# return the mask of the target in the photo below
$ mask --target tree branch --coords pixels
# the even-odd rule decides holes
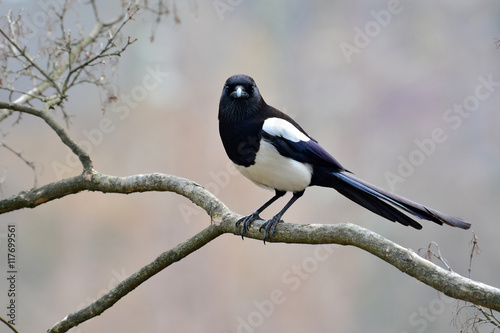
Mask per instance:
[[[46,79],[42,82],[14,100],[14,104],[22,105],[27,103],[41,95],[49,88],[52,87],[58,91],[58,97],[51,102],[53,106],[63,100],[65,92],[56,83],[71,67],[74,62],[82,53],[85,48],[95,42],[104,31],[110,27],[122,21],[127,15],[131,16],[127,13],[123,13],[108,22],[98,21],[96,23],[88,35],[82,39],[72,47],[72,51],[64,62],[50,73],[47,73],[40,68],[26,53],[26,51],[16,44],[2,31],[1,32],[14,47],[29,61],[31,65],[41,72]],[[0,107],[0,122],[2,121],[11,115],[13,110],[9,108],[4,108]],[[71,71],[67,76],[66,80],[67,82],[73,73]],[[95,10],[95,2],[92,2]],[[119,29],[121,30],[123,23]],[[116,38],[116,34],[112,39]]]
[[[15,333],[19,333],[18,332],[13,325],[11,325],[8,321],[1,317],[0,318],[0,322],[4,323],[7,327]]]
[[[91,159],[89,155],[69,136],[61,125],[59,125],[47,110],[43,110],[24,105],[0,101],[0,109],[10,110],[17,111],[30,114],[41,118],[53,129],[60,138],[65,145],[69,147],[74,154],[78,156],[83,166],[84,172],[90,172],[93,167]]]
[[[448,271],[419,256],[413,251],[402,247],[369,230],[350,223],[331,225],[299,225],[286,223],[280,225],[275,234],[268,242],[277,242],[307,244],[335,244],[356,246],[373,254],[411,276],[453,298],[460,299],[476,304],[489,304],[484,306],[497,311],[500,311],[500,289],[495,288],[466,278],[456,273]],[[233,214],[226,214],[222,221],[216,221],[198,234],[170,250],[163,253],[151,263],[120,283],[112,290],[87,307],[69,315],[56,324],[48,332],[52,333],[65,332],[87,320],[99,315],[139,285],[168,266],[190,254],[224,233],[231,233],[240,237],[240,230],[234,226],[240,216]],[[258,230],[262,222],[255,222],[246,237],[263,240],[263,236]]]
[[[88,307],[68,316],[55,325],[49,332],[62,332],[100,314],[142,283],[173,263],[185,257],[225,232],[240,236],[240,230],[234,224],[241,216],[231,211],[217,198],[201,186],[187,179],[159,173],[134,175],[125,178],[106,175],[94,171],[71,178],[58,181],[39,188],[30,190],[0,201],[0,214],[24,208],[32,208],[49,201],[87,190],[108,193],[128,193],[151,191],[170,191],[186,197],[205,210],[211,218],[211,225],[190,239],[161,255],[151,263],[119,284],[115,288]],[[423,258],[413,251],[405,248],[371,231],[356,225],[348,223],[331,225],[309,224],[300,225],[284,223],[280,224],[270,242],[306,244],[335,244],[355,246],[376,256],[402,271],[450,297],[462,300],[500,312],[500,289],[466,278],[454,272],[446,270]],[[258,231],[262,222],[255,221],[245,237],[262,240],[264,235]]]
[[[47,83],[55,89],[61,94],[62,92],[56,83],[51,76],[38,65],[26,52],[26,48],[22,48],[13,40],[0,28],[0,34],[4,36],[4,37],[11,45],[14,49],[14,53],[20,57],[24,58],[28,62],[30,66],[34,67],[43,77],[45,77]]]
[[[168,251],[164,252],[153,261],[117,285],[117,286],[90,305],[78,311],[67,316],[52,327],[48,332],[53,333],[65,332],[85,321],[99,315],[141,284],[170,265],[182,259],[205,245],[222,234],[222,229],[212,223],[211,225],[191,238]]]
[[[43,203],[64,197],[70,194],[75,194],[84,191],[97,191],[105,193],[118,193],[127,194],[136,192],[157,191],[168,191],[177,193],[186,197],[205,210],[211,216],[220,216],[231,211],[225,205],[209,192],[199,185],[187,179],[175,176],[157,173],[149,174],[142,174],[125,177],[120,177],[104,175],[94,171],[90,173],[86,173],[70,178],[54,182],[41,187],[25,191],[0,201],[0,214],[25,208],[33,208]]]
[[[19,104],[21,105],[29,102],[36,96],[40,95],[52,85],[51,81],[44,81],[21,96],[14,101],[15,104]],[[93,28],[87,37],[81,40],[74,48],[80,51],[93,42],[101,33],[104,26],[103,22],[98,22]],[[68,57],[67,61],[60,67],[54,71],[51,75],[53,81],[57,80],[68,68],[75,59],[77,53],[75,52],[73,56]],[[0,109],[0,122],[6,118],[12,113],[12,109]]]

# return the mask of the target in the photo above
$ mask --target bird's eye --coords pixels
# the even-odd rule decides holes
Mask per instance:
[[[229,86],[227,85],[225,85],[224,88],[225,91],[229,91]]]

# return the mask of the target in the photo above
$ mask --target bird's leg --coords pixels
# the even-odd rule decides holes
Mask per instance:
[[[301,197],[304,193],[304,191],[299,191],[301,192],[294,192],[292,197],[289,202],[285,205],[283,209],[271,219],[263,224],[261,226],[259,229],[260,233],[262,229],[265,229],[264,240],[264,244],[269,235],[273,235],[277,224],[281,222],[281,218],[286,211],[292,206],[295,201]]]
[[[283,191],[276,190],[274,196],[263,205],[255,211],[249,215],[240,219],[236,222],[236,226],[239,226],[240,223],[243,223],[241,234],[243,240],[243,238],[245,233],[250,227],[252,223],[256,220],[261,219],[259,215],[262,211],[263,211],[278,199],[286,194],[286,193],[287,192]]]

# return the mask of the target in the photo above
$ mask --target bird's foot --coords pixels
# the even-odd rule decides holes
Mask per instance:
[[[265,230],[264,239],[264,245],[270,234],[272,237],[274,234],[275,229],[278,223],[283,223],[283,220],[281,220],[279,215],[276,215],[271,219],[264,223],[263,223],[259,229],[259,233],[260,231],[261,233],[263,228]]]
[[[252,223],[256,220],[262,220],[259,215],[259,214],[255,212],[251,214],[238,220],[235,225],[238,226],[242,223],[243,223],[242,227],[241,234],[242,239],[244,239],[244,235],[246,231],[248,231]]]

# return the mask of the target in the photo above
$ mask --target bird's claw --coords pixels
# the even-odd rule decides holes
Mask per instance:
[[[246,231],[248,231],[252,223],[256,220],[262,220],[259,215],[259,214],[254,212],[254,213],[251,214],[247,216],[241,218],[236,222],[235,226],[237,226],[237,227],[242,223],[243,223],[242,227],[241,234],[242,239],[244,239],[244,235]]]
[[[262,224],[260,228],[259,227],[259,232],[263,232],[262,231],[263,228],[265,230],[264,237],[264,245],[270,234],[272,237],[274,234],[275,229],[278,223],[283,223],[283,219],[282,221],[279,216],[274,216],[273,218]]]

